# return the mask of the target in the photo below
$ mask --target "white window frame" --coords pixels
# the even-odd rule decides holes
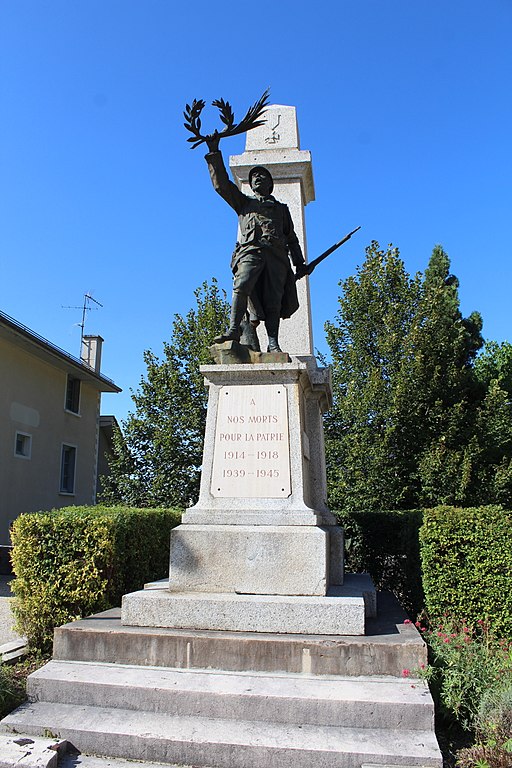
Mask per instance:
[[[24,432],[20,430],[16,430],[15,434],[14,447],[14,457],[22,459],[29,460],[31,459],[32,443],[32,434]],[[19,453],[17,450],[18,437],[20,436],[27,439],[26,443],[28,446],[28,453]]]
[[[75,495],[76,483],[76,476],[77,462],[78,448],[76,445],[68,443],[61,443],[60,467],[59,490],[59,495],[73,496]],[[74,449],[73,481],[72,485],[73,487],[71,491],[63,488],[64,450],[67,448]]]

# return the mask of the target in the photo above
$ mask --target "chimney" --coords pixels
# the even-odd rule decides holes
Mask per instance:
[[[102,346],[104,339],[100,336],[93,336],[85,335],[82,340],[81,357],[82,362],[99,374],[101,366],[101,360]]]

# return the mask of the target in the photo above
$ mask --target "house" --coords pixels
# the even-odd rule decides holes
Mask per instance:
[[[81,359],[75,358],[0,311],[0,545],[9,544],[9,529],[12,522],[20,513],[78,504],[94,504],[96,499],[100,424],[100,401],[102,392],[119,393],[121,388],[100,373],[102,338],[98,336],[83,336]]]

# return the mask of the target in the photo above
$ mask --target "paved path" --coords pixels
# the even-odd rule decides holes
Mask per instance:
[[[10,589],[9,583],[13,580],[13,576],[0,575],[0,646],[20,638],[13,630],[12,626],[14,622],[14,618],[12,614],[11,607],[12,593]]]
[[[71,747],[69,751],[67,742],[49,738],[16,734],[0,734],[0,768],[55,768],[78,768],[191,768],[186,766],[174,766],[169,764],[138,762],[121,759],[88,756],[76,753]]]

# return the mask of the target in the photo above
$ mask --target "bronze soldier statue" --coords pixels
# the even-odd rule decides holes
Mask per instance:
[[[254,196],[246,195],[229,179],[219,147],[219,134],[212,134],[205,139],[209,149],[205,157],[208,164],[213,187],[235,211],[239,217],[240,239],[236,246],[231,263],[234,279],[230,324],[228,331],[214,339],[215,344],[230,340],[240,341],[240,327],[247,310],[253,329],[263,320],[268,336],[268,352],[280,352],[278,336],[280,319],[290,317],[298,308],[296,279],[304,275],[307,268],[288,207],[272,197],[273,181],[271,173],[265,167],[255,166],[249,173],[249,183]],[[295,267],[295,275],[292,270],[290,259]]]
[[[223,131],[205,135],[201,133],[201,114],[205,104],[204,100],[193,100],[184,110],[185,128],[193,135],[187,139],[193,149],[203,143],[207,144],[209,153],[205,156],[214,188],[236,212],[239,218],[241,237],[233,254],[231,265],[235,277],[229,329],[213,341],[218,344],[228,340],[240,341],[243,326],[243,341],[259,352],[259,345],[255,329],[264,320],[268,336],[268,352],[281,352],[278,339],[280,319],[289,317],[299,308],[295,281],[312,273],[315,267],[349,239],[360,227],[355,229],[307,266],[295,232],[288,207],[272,197],[273,179],[269,170],[261,166],[253,167],[249,173],[249,183],[254,196],[246,195],[229,179],[219,147],[220,138],[242,134],[265,123],[261,118],[268,103],[269,93],[268,88],[239,123],[235,123],[233,111],[229,103],[222,99],[213,100],[212,105],[218,107],[224,127]],[[293,274],[291,263],[296,267]]]
[[[241,237],[233,254],[231,265],[234,275],[234,284],[230,324],[227,331],[215,339],[214,344],[230,340],[239,341],[241,336],[241,322],[244,326],[244,340],[259,352],[259,345],[255,329],[260,321],[264,321],[268,336],[268,352],[281,352],[278,339],[280,319],[289,317],[299,308],[295,280],[307,274],[307,268],[293,225],[288,207],[272,196],[273,180],[269,170],[258,165],[249,172],[249,182],[254,196],[246,195],[229,179],[219,147],[220,138],[243,133],[265,123],[261,118],[268,103],[269,95],[268,89],[254,105],[250,107],[242,120],[236,124],[231,104],[222,99],[213,100],[212,105],[218,107],[224,127],[223,131],[205,135],[201,133],[201,114],[205,104],[204,100],[195,100],[186,105],[184,126],[193,135],[187,139],[194,148],[203,143],[207,144],[209,151],[206,158],[214,188],[236,212],[239,218]],[[295,267],[295,275],[292,270],[290,259]]]

